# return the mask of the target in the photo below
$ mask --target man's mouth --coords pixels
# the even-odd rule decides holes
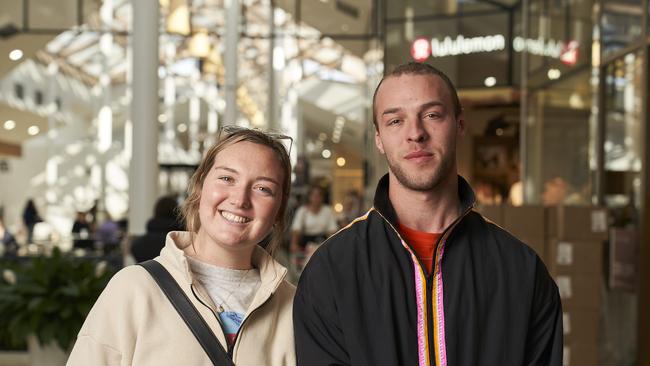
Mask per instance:
[[[405,159],[412,159],[427,158],[433,156],[433,154],[432,153],[421,150],[419,151],[415,151],[405,155]]]
[[[237,215],[230,212],[225,211],[221,210],[223,211],[219,211],[222,217],[228,221],[234,223],[246,223],[252,221],[252,219],[247,217]]]

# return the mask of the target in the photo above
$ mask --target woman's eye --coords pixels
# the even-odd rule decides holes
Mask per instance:
[[[233,178],[229,176],[221,176],[217,178],[220,180],[228,183],[229,183],[233,181]]]
[[[273,196],[274,194],[273,190],[267,187],[263,186],[259,186],[255,188],[255,189],[267,195]]]

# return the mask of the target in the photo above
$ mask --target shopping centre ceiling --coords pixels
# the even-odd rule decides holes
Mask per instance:
[[[131,29],[132,17],[130,3],[124,0],[112,0],[112,10],[108,14],[99,8],[103,2],[87,0],[28,1],[0,2],[0,55],[9,55],[13,50],[22,49],[23,56],[13,61],[6,56],[0,57],[0,77],[6,80],[16,67],[29,61],[35,63],[24,83],[44,84],[34,92],[45,93],[52,72],[83,83],[98,99],[103,92],[100,85],[109,84],[114,89],[110,97],[118,109],[113,112],[125,114],[129,100],[123,87],[128,81],[128,35]],[[325,34],[335,28],[342,34],[367,34],[371,15],[370,2],[348,5],[338,2],[334,5],[320,1],[301,1],[303,20],[290,13],[296,3],[274,4],[281,10],[285,4],[286,11],[275,11],[275,44],[283,44],[285,65],[298,60],[300,68],[290,83],[316,79],[335,80],[345,86],[365,81],[366,75],[364,61],[359,57],[367,50],[367,40],[352,40],[343,45]],[[201,82],[222,84],[224,75],[224,68],[221,56],[224,51],[226,9],[223,0],[161,0],[161,22],[165,29],[161,35],[161,64],[164,68],[161,75],[173,75],[176,85],[177,105],[183,105],[196,90],[197,83],[190,77],[197,60],[201,59]],[[241,111],[256,126],[267,111],[271,26],[270,22],[271,4],[270,0],[249,0],[242,2],[242,34],[238,44],[239,78],[238,103]],[[16,122],[19,127],[9,130],[0,128],[0,139],[18,142],[30,137],[24,130],[35,123],[41,132],[47,131],[46,118],[32,118],[32,122]],[[4,95],[0,99],[11,107],[45,117],[48,111],[30,109],[30,99],[38,99],[31,93],[22,104]],[[196,46],[199,40],[207,41],[207,53],[199,55]],[[9,94],[16,94],[15,85],[4,85]],[[96,107],[91,105],[83,112],[85,116]],[[183,124],[183,117],[179,114],[178,122]]]

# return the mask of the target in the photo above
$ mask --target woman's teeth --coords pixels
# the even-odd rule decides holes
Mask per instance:
[[[233,214],[229,212],[223,211],[221,211],[221,215],[228,221],[235,223],[245,223],[251,221],[251,219]]]

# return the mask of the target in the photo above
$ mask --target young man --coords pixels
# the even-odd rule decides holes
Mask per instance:
[[[298,365],[420,365],[458,366],[495,365],[562,365],[562,312],[558,290],[543,264],[534,251],[505,231],[472,210],[475,199],[471,188],[463,178],[457,175],[456,144],[466,128],[455,87],[443,73],[427,64],[409,63],[398,67],[383,79],[375,93],[373,104],[376,146],[388,161],[389,171],[379,182],[371,210],[326,241],[311,259],[301,277],[294,303],[294,323]]]

